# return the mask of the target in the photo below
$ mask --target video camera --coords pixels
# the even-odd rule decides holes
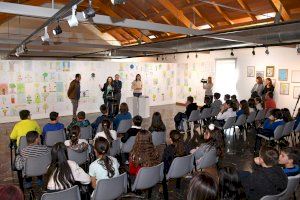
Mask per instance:
[[[205,79],[201,79],[201,83],[204,83],[202,84],[207,83],[207,80]]]

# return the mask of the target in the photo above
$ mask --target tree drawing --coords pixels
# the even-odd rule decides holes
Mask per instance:
[[[47,111],[47,110],[49,107],[47,103],[44,103],[43,105],[43,109],[45,112],[46,115]]]
[[[26,98],[27,103],[30,104],[32,103],[32,98],[29,94]]]
[[[46,78],[47,76],[48,78],[48,73],[46,72],[45,71],[42,75],[44,79],[45,82]]]
[[[40,94],[37,93],[35,96],[35,102],[37,105],[37,112],[39,112],[39,107],[40,109],[39,105],[42,101],[41,100]]]
[[[14,88],[15,89],[16,88],[16,84],[12,83],[10,83],[9,86],[10,90],[11,88],[11,93],[14,94],[15,92]]]
[[[4,107],[3,106],[2,111],[5,117],[6,116],[7,116],[8,107]]]

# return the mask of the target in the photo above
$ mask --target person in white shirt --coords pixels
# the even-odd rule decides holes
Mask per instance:
[[[110,145],[108,141],[104,138],[103,137],[99,137],[95,139],[94,149],[97,159],[92,163],[90,164],[89,169],[89,174],[91,177],[91,184],[94,189],[96,188],[98,182],[103,179],[107,179],[115,177],[119,175],[119,166],[120,166],[116,158],[107,155]]]
[[[51,191],[55,191],[64,190],[71,187],[75,185],[75,182],[79,182],[82,184],[89,184],[91,180],[89,175],[81,168],[74,161],[68,160],[67,151],[67,147],[61,142],[57,142],[52,148],[51,154],[52,158],[50,166],[48,168],[46,175],[48,181],[47,182],[47,189]]]
[[[253,87],[251,91],[251,95],[253,95],[255,93],[260,97],[261,97],[264,89],[263,81],[261,77],[257,77],[256,79],[256,83]]]
[[[108,119],[104,119],[101,124],[103,131],[101,132],[99,132],[95,135],[94,140],[95,142],[95,139],[99,137],[103,137],[103,138],[107,139],[110,144],[112,143],[112,141],[117,139],[117,134],[115,130],[110,130],[111,124],[111,123]]]
[[[87,150],[89,146],[88,141],[84,139],[79,139],[80,137],[80,127],[76,125],[72,127],[70,131],[70,136],[71,136],[70,140],[66,140],[64,143],[67,147],[79,153],[83,152]]]
[[[133,91],[133,96],[136,97],[140,97],[142,94],[142,88],[143,84],[142,86],[141,76],[142,75],[138,74],[136,75],[136,79],[132,82],[132,86],[131,87]]]
[[[263,100],[259,97],[256,97],[255,100],[256,107],[257,111],[263,110],[262,101]]]
[[[229,100],[227,100],[223,107],[222,107],[220,112],[217,116],[216,119],[217,119],[215,123],[217,127],[222,127],[225,123],[230,117],[236,117],[236,113],[237,109],[236,105],[233,101]]]

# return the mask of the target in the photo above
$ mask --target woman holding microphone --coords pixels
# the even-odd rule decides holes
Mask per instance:
[[[102,88],[101,84],[99,85],[102,92],[103,92],[103,97],[104,103],[108,108],[108,112],[110,117],[113,113],[113,108],[114,94],[114,90],[113,79],[110,75],[107,79],[107,80],[103,87]]]
[[[136,78],[132,83],[132,86],[131,87],[133,91],[133,96],[136,97],[140,97],[142,94],[142,85],[141,76],[142,75],[138,74],[137,73]]]

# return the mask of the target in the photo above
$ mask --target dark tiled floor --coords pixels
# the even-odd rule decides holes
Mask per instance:
[[[234,139],[232,131],[226,134],[226,151],[224,157],[221,161],[221,165],[234,164],[239,170],[246,170],[251,171],[251,166],[253,162],[253,155],[252,151],[254,143],[254,137],[255,133],[251,128],[246,134],[240,135],[238,130],[237,133],[237,137]],[[13,173],[10,169],[10,151],[8,147],[9,141],[9,135],[13,127],[14,123],[9,123],[5,124],[0,124],[0,173],[0,184],[18,184],[16,173]],[[159,106],[151,107],[151,114],[156,111],[161,112],[162,116],[167,128],[168,133],[174,126],[173,118],[178,111],[184,110],[184,107],[172,105],[166,105],[164,106]],[[185,194],[189,179],[182,179],[182,186],[180,190],[176,190],[175,187],[174,180],[169,183],[170,194],[170,199],[184,199]],[[153,191],[152,199],[162,199],[163,197],[161,193],[159,193],[159,185]],[[143,128],[148,128],[152,119],[148,118],[143,120]],[[71,121],[71,117],[62,117],[60,121],[66,125]],[[91,122],[97,117],[97,113],[92,114],[88,114],[87,117]],[[49,121],[46,119],[37,120],[41,127]],[[207,169],[211,174],[216,175],[216,168]]]

